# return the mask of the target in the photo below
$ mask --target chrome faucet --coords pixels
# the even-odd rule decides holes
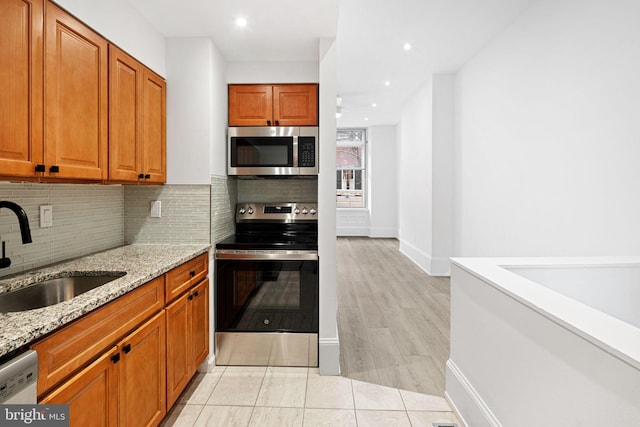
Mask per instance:
[[[17,204],[13,202],[7,201],[0,201],[0,208],[7,208],[13,211],[16,215],[18,219],[20,227],[22,242],[24,244],[32,243],[32,239],[27,215],[23,208]],[[2,257],[0,260],[0,268],[5,268],[10,266],[11,260],[5,256],[5,242],[2,242]]]

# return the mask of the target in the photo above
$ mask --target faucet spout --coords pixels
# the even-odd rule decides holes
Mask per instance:
[[[0,208],[7,208],[11,210],[15,213],[17,217],[19,222],[22,240],[22,244],[32,243],[32,241],[28,218],[23,208],[17,204],[13,202],[7,201],[0,201]]]

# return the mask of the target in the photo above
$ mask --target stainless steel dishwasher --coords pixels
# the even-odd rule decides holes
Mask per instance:
[[[38,358],[36,351],[28,350],[0,365],[0,404],[37,404],[37,399]]]

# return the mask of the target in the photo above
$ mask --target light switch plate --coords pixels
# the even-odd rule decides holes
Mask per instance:
[[[150,216],[153,218],[159,218],[162,216],[161,213],[161,201],[152,201],[151,203]]]
[[[53,209],[52,205],[41,205],[40,208],[40,228],[43,228],[52,227],[53,223]]]

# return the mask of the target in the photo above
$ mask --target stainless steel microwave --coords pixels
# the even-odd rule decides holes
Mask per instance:
[[[283,176],[318,175],[318,127],[278,127],[228,127],[227,175]]]

